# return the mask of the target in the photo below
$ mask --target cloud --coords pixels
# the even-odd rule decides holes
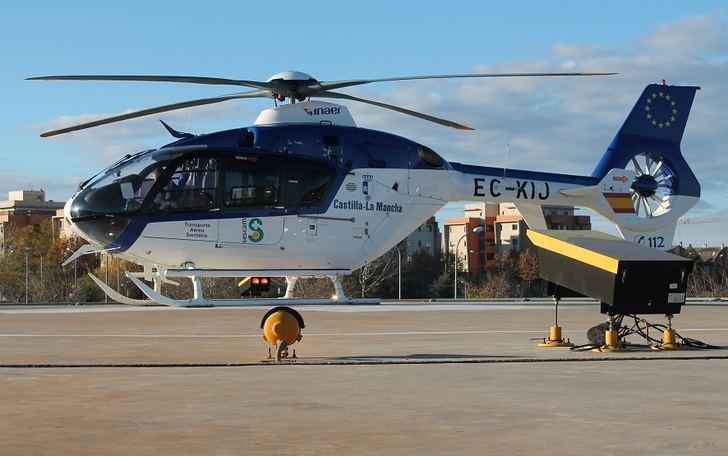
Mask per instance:
[[[726,39],[728,31],[723,14],[711,16],[698,16],[688,17],[675,21],[668,22],[661,25],[653,32],[644,37],[639,43],[645,52],[649,53],[653,56],[661,59],[676,60],[684,60],[692,58],[700,59],[712,56],[725,54],[728,50],[728,43]]]

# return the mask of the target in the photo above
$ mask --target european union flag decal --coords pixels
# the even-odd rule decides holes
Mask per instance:
[[[668,128],[677,121],[678,115],[678,111],[677,102],[672,98],[670,94],[662,90],[658,92],[652,92],[646,99],[644,107],[645,115],[646,120],[654,127],[659,128]]]

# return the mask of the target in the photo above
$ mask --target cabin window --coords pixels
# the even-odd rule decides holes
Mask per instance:
[[[287,208],[312,207],[321,203],[335,175],[331,167],[321,163],[289,158],[244,156],[229,159],[225,164],[224,179],[224,208],[253,207],[283,207]]]
[[[307,162],[300,160],[291,161],[286,164],[286,190],[284,203],[286,207],[293,208],[304,206],[310,207],[319,205],[325,196],[328,189],[334,178],[333,170],[329,167],[323,164],[315,162]]]
[[[441,167],[444,163],[444,159],[440,156],[433,150],[427,146],[419,145],[417,149],[420,159],[427,164],[433,167]]]
[[[280,169],[268,160],[252,159],[256,157],[237,157],[226,164],[224,174],[225,183],[224,202],[224,207],[259,206],[277,206],[279,202],[280,184]]]

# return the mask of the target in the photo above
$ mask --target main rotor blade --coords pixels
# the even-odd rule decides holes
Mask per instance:
[[[247,92],[194,100],[155,107],[133,112],[105,118],[90,122],[55,130],[42,133],[40,137],[48,137],[98,126],[129,119],[141,117],[153,114],[191,107],[217,103],[233,99],[250,98],[265,98],[270,97],[270,93],[266,90],[259,90],[255,91]]]
[[[468,74],[434,75],[412,76],[374,79],[362,79],[321,82],[307,89],[312,90],[318,89],[323,90],[328,90],[379,82],[386,82],[410,80],[444,79],[467,78],[486,78],[509,77],[553,77],[576,76],[597,76],[616,75],[616,72],[566,72],[564,73],[482,73]]]
[[[229,85],[250,87],[262,90],[271,90],[269,91],[283,90],[283,86],[279,84],[260,81],[241,80],[209,77],[185,76],[145,75],[57,75],[55,76],[42,76],[26,78],[26,80],[73,80],[96,81],[138,81],[161,82],[173,82],[216,85]]]
[[[322,91],[313,96],[323,98],[328,98],[345,99],[373,105],[416,117],[422,119],[445,126],[462,130],[474,130],[473,128],[451,121],[404,108],[371,100],[360,98],[345,94],[327,91]]]

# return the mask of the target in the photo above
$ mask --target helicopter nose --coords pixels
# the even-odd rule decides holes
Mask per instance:
[[[128,223],[129,219],[127,216],[107,213],[100,207],[94,207],[96,204],[90,204],[89,196],[89,192],[82,191],[67,201],[64,207],[64,216],[73,231],[81,237],[89,241],[102,246],[108,246],[113,244]]]
[[[64,206],[64,217],[66,225],[71,228],[74,234],[83,238],[88,238],[81,230],[79,230],[77,225],[73,221],[71,215],[71,208],[73,204],[74,197],[70,197],[66,202]]]

